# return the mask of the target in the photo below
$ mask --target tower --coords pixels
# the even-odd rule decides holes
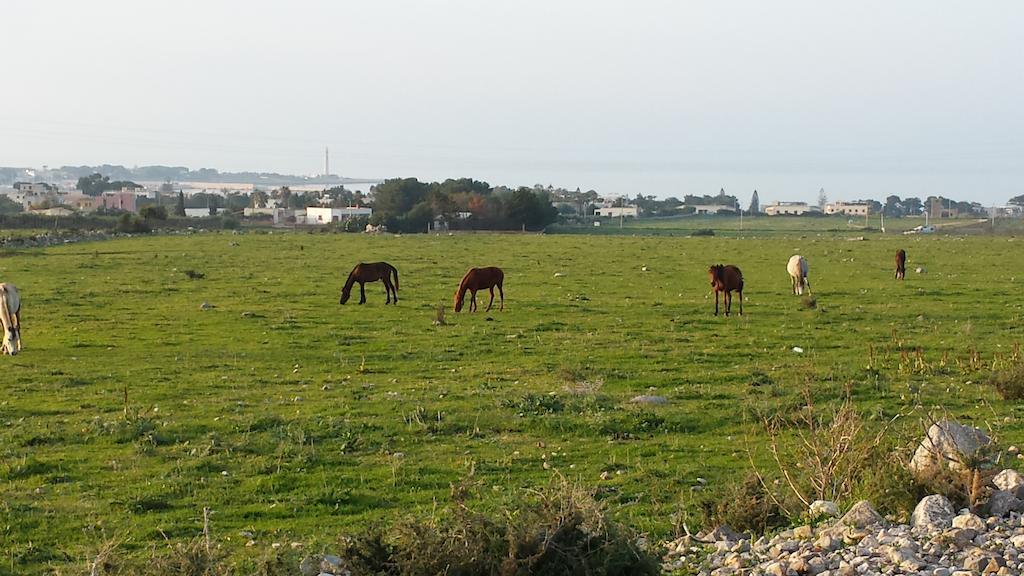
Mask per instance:
[[[325,147],[324,171],[325,177],[330,175],[329,164],[329,151],[328,147]]]

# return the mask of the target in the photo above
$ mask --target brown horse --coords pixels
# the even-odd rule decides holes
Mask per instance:
[[[725,316],[730,316],[732,297],[731,292],[735,291],[738,292],[740,305],[740,315],[743,315],[743,291],[744,283],[742,274],[739,268],[733,265],[723,265],[719,264],[710,266],[708,272],[715,296],[715,314],[717,317],[719,310],[719,292],[724,293]]]
[[[895,278],[898,280],[903,280],[905,277],[906,253],[904,249],[898,249],[895,256],[896,268]]]
[[[357,281],[360,286],[360,299],[359,304],[364,304],[366,300],[364,284],[368,282],[383,281],[387,295],[386,305],[392,303],[392,293],[394,297],[394,301],[396,305],[398,300],[397,293],[399,286],[398,273],[395,267],[385,262],[378,262],[374,263],[359,263],[352,270],[342,290],[339,303],[344,304],[349,300],[352,287]],[[393,274],[394,284],[390,281]]]
[[[504,272],[498,267],[485,267],[483,268],[471,268],[464,276],[454,296],[454,310],[459,313],[463,307],[465,294],[468,289],[471,293],[470,306],[470,312],[477,310],[476,294],[479,289],[490,289],[490,301],[485,311],[489,311],[493,305],[494,295],[494,287],[497,287],[501,297],[500,310],[503,310],[503,285]]]

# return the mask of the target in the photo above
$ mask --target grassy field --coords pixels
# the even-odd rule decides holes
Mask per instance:
[[[957,418],[994,426],[1004,444],[1024,442],[1020,408],[1002,401],[983,383],[993,364],[1007,363],[1024,331],[1019,283],[1024,255],[1012,237],[870,236],[853,242],[842,234],[777,232],[743,238],[486,234],[385,236],[259,233],[137,238],[7,253],[0,256],[0,280],[16,283],[23,296],[23,354],[4,358],[0,440],[0,573],[81,572],[98,550],[113,540],[128,555],[194,538],[203,531],[203,510],[208,507],[211,532],[240,562],[266,552],[275,543],[301,542],[307,550],[329,549],[339,536],[406,513],[428,514],[448,501],[452,484],[471,484],[483,508],[499,509],[526,488],[546,485],[557,476],[597,488],[617,519],[657,538],[671,535],[674,514],[694,512],[691,488],[703,477],[711,494],[748,467],[744,446],[755,410],[797,410],[808,385],[822,403],[834,402],[848,389],[863,411],[882,421],[907,410],[942,407]],[[464,271],[475,264],[505,268],[505,311],[455,315],[450,297]],[[367,284],[367,305],[336,303],[345,276],[355,262],[387,260],[401,270],[400,304],[385,307],[381,284]],[[717,261],[741,266],[747,285],[744,317],[713,317],[706,269]],[[784,263],[796,250],[807,257],[818,307],[807,309],[791,293]],[[909,254],[907,281],[892,280],[892,254],[900,246]],[[667,397],[666,406],[639,406],[629,400],[644,393]],[[447,325],[433,325],[440,302],[448,306]],[[193,281],[185,270],[206,274]]]

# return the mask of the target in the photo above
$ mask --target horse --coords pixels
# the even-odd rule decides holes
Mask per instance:
[[[904,249],[898,249],[895,256],[896,268],[895,278],[898,280],[903,280],[905,277],[906,253]]]
[[[742,296],[744,284],[742,274],[739,268],[733,265],[723,265],[719,264],[710,266],[708,272],[715,296],[715,315],[717,316],[719,312],[719,292],[724,293],[725,316],[730,316],[732,297],[731,292],[735,291],[739,293],[740,309],[740,315],[743,315],[743,296]]]
[[[398,272],[395,267],[385,262],[377,262],[373,263],[358,263],[350,273],[342,290],[339,303],[343,305],[349,300],[352,287],[357,281],[360,286],[360,304],[366,303],[365,288],[365,282],[383,281],[387,296],[386,305],[392,303],[392,293],[394,297],[394,303],[397,304],[398,299],[397,292],[399,288]],[[394,283],[390,282],[393,275]]]
[[[791,277],[793,294],[802,295],[804,290],[805,284],[809,295],[812,291],[807,277],[808,273],[808,265],[806,259],[800,255],[793,255],[789,260],[787,264],[787,271]]]
[[[490,289],[490,301],[485,311],[489,311],[492,307],[494,298],[494,288],[497,287],[500,295],[500,310],[503,310],[503,285],[504,273],[500,268],[494,267],[474,268],[468,270],[462,279],[454,297],[454,308],[457,313],[462,311],[465,294],[468,289],[471,293],[470,306],[470,312],[477,310],[476,294],[479,289]]]
[[[20,312],[21,304],[19,294],[14,284],[0,283],[0,322],[4,331],[2,342],[0,346],[0,354],[5,353],[16,355],[21,349],[20,326]]]

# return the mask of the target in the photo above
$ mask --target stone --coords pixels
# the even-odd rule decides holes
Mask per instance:
[[[955,528],[969,528],[980,532],[986,530],[987,526],[984,520],[977,516],[969,512],[966,512],[954,517],[952,520],[951,525]]]
[[[664,396],[650,395],[639,395],[631,399],[631,403],[655,405],[663,405],[668,403],[668,399]]]
[[[993,478],[993,482],[1000,490],[1013,491],[1018,498],[1022,496],[1017,489],[1024,487],[1024,476],[1015,470],[1011,469],[1004,469]]]
[[[991,443],[991,439],[981,430],[948,420],[943,420],[932,425],[927,432],[926,437],[918,447],[908,467],[913,476],[921,481],[927,481],[944,468],[958,472],[967,471],[966,462],[974,458],[980,450]]]
[[[837,517],[841,514],[838,507],[834,502],[823,500],[816,500],[809,506],[809,514],[811,518],[832,517]]]
[[[871,505],[868,501],[862,500],[853,505],[845,515],[836,522],[836,526],[846,527],[863,528],[879,524],[885,524],[885,520]]]
[[[955,512],[951,503],[945,496],[935,494],[923,498],[915,508],[911,517],[911,525],[916,528],[924,529],[930,532],[938,531],[950,527]]]
[[[813,535],[813,530],[811,526],[807,525],[803,525],[798,527],[793,530],[793,537],[797,539],[804,540],[810,539]]]
[[[986,505],[989,515],[999,517],[1005,517],[1011,512],[1020,512],[1023,508],[1021,500],[1016,497],[1013,493],[1005,490],[997,490],[992,493]]]

